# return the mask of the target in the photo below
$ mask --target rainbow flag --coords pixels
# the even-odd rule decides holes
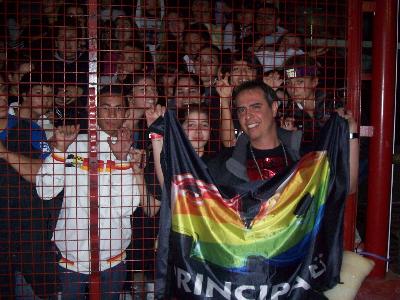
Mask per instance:
[[[180,299],[326,299],[321,292],[338,284],[342,254],[342,229],[344,204],[348,187],[348,128],[345,120],[336,115],[326,125],[317,151],[309,153],[283,174],[269,181],[252,182],[230,187],[229,191],[216,185],[208,172],[207,167],[197,156],[171,112],[165,116],[165,134],[164,144],[165,160],[164,171],[166,184],[163,192],[157,265],[156,298],[161,299],[173,297]],[[255,212],[249,222],[241,208],[244,202],[253,204],[248,209]]]

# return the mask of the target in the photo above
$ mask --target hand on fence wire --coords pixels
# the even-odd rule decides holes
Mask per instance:
[[[229,82],[229,74],[225,74],[223,75],[219,74],[219,79],[216,81],[215,86],[216,90],[220,97],[221,106],[224,107],[229,107],[230,105],[232,94],[234,88]]]
[[[131,164],[134,174],[143,174],[143,170],[146,166],[147,162],[146,151],[143,149],[137,149],[131,148],[129,152],[129,153],[131,157]]]
[[[335,110],[339,115],[340,116],[347,120],[349,125],[349,132],[354,133],[354,132],[358,132],[358,128],[356,120],[354,118],[353,114],[351,110],[347,110],[344,108],[339,108]]]
[[[127,157],[132,144],[132,131],[125,127],[123,127],[118,130],[117,135],[115,140],[114,140],[110,137],[106,138],[111,150],[116,158],[119,160],[127,160]]]
[[[80,127],[79,123],[78,125],[68,125],[60,126],[55,129],[54,134],[52,141],[54,148],[62,152],[65,152],[68,148],[76,139],[79,133]]]

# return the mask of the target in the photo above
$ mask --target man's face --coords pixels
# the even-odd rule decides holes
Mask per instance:
[[[76,59],[78,50],[78,46],[77,29],[75,28],[70,27],[60,28],[56,41],[56,46],[61,56],[65,59]]]
[[[270,135],[276,127],[275,122],[275,118],[277,110],[277,105],[274,101],[272,107],[270,107],[265,98],[263,92],[259,89],[254,89],[252,90],[246,90],[240,93],[236,98],[236,102],[238,118],[242,129],[248,136],[252,145],[263,144],[265,140],[270,138]]]
[[[188,138],[192,145],[195,150],[204,149],[204,147],[207,143],[210,137],[210,127],[208,117],[205,113],[200,113],[196,111],[192,111],[187,117],[182,126]]]
[[[276,17],[275,12],[273,9],[264,7],[266,8],[261,8],[257,10],[255,19],[256,27],[257,32],[258,32],[263,35],[269,35],[276,32],[276,28],[279,24],[279,18]]]
[[[35,119],[49,112],[53,105],[54,92],[52,87],[44,85],[33,85],[29,95],[24,96],[24,102],[28,106],[30,105],[32,112],[32,117]]]
[[[239,60],[241,61],[234,61],[231,67],[230,82],[233,86],[237,86],[244,82],[256,79],[257,73],[256,69],[255,69],[248,65],[249,64],[245,61]]]
[[[187,77],[183,77],[183,78],[178,79],[175,93],[177,107],[179,108],[185,105],[192,104],[200,103],[201,97],[200,88],[197,83],[194,82],[191,78]]]
[[[315,99],[315,90],[318,83],[318,78],[316,77],[312,77],[306,76],[308,77],[300,77],[292,78],[288,80],[287,89],[287,91],[289,95],[293,100],[297,102],[301,102],[305,100],[311,100]]]
[[[101,129],[105,132],[111,136],[116,136],[118,131],[122,126],[125,119],[126,106],[123,95],[117,95],[111,94],[109,95],[100,95],[99,101],[98,112],[98,124]]]

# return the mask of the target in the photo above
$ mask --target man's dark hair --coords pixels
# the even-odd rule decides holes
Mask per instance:
[[[123,97],[124,101],[124,106],[128,106],[128,101],[126,93],[124,89],[119,85],[106,85],[102,87],[99,92],[99,99],[101,95],[102,96],[105,96],[118,95]]]
[[[239,94],[245,91],[253,90],[257,90],[257,89],[262,91],[265,99],[270,107],[272,107],[273,102],[275,101],[277,97],[275,91],[261,80],[250,80],[252,81],[247,81],[236,87],[233,92],[232,97],[232,98],[235,102]]]
[[[21,94],[26,93],[24,94],[29,94],[32,89],[32,87],[37,86],[48,86],[53,87],[54,85],[54,81],[52,73],[46,72],[42,72],[35,70],[31,72],[26,74],[22,77],[20,82],[19,85],[19,93]]]

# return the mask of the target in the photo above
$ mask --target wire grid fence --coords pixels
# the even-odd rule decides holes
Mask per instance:
[[[154,287],[158,210],[161,188],[156,175],[146,113],[158,104],[176,110],[192,144],[199,153],[211,157],[225,147],[231,146],[241,129],[235,113],[235,105],[230,97],[220,97],[222,84],[228,92],[246,80],[260,79],[276,90],[279,107],[276,119],[278,126],[303,132],[302,149],[305,153],[317,137],[319,129],[333,111],[346,105],[346,35],[347,1],[292,0],[270,1],[201,0],[183,1],[161,0],[113,1],[5,0],[0,2],[1,9],[0,58],[0,119],[1,219],[0,250],[0,294],[2,299],[83,299],[87,297],[93,299],[152,299]],[[223,126],[228,109],[233,115],[233,125]],[[187,111],[194,106],[202,106],[202,113]]]

